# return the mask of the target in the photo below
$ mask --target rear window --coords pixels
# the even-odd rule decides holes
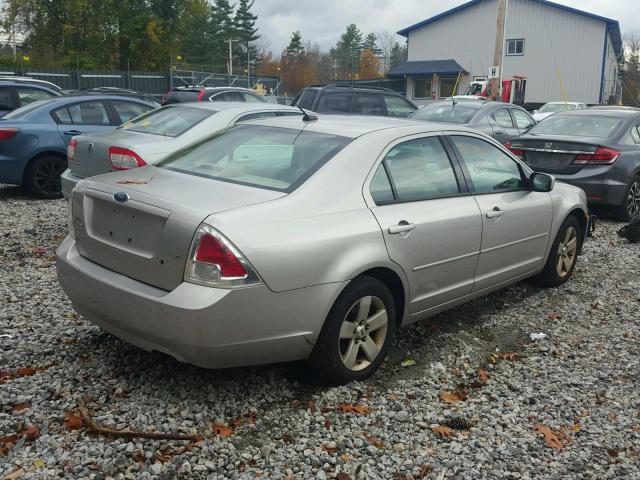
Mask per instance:
[[[14,110],[8,113],[1,118],[4,119],[13,119],[22,117],[39,108],[50,100],[39,100]]]
[[[181,135],[203,120],[216,112],[213,110],[191,107],[164,107],[150,112],[124,124],[120,128],[131,131],[172,137],[176,137]]]
[[[334,135],[281,128],[253,125],[237,125],[218,133],[208,139],[193,146],[175,153],[159,164],[160,167],[191,174],[234,183],[287,192],[294,190],[308,178],[319,168],[349,143],[351,139]]]
[[[596,115],[572,115],[559,113],[549,117],[532,128],[528,133],[533,134],[546,134],[572,136],[581,136],[607,138],[615,131],[623,119],[615,117]]]
[[[196,90],[173,90],[168,93],[165,98],[165,103],[180,102],[186,102],[197,101],[199,96],[201,92],[201,88]]]
[[[446,105],[431,105],[415,111],[409,118],[417,120],[440,122],[448,123],[463,124],[469,123],[478,110],[475,108],[471,108],[458,104],[454,106],[453,104],[448,104]]]

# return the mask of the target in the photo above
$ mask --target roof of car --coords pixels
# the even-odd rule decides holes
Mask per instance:
[[[43,101],[49,106],[56,106],[86,100],[114,100],[137,101],[148,105],[149,101],[129,95],[99,94],[82,95],[71,94],[73,95],[65,95],[51,98]]]
[[[551,101],[553,102],[547,102],[546,104],[562,104],[577,105],[585,103],[583,102],[562,101]]]
[[[217,87],[202,85],[192,85],[190,86],[181,86],[175,87],[170,91],[200,91],[203,89],[210,91],[243,91],[252,93],[257,94],[255,91],[248,88],[240,87]]]
[[[267,110],[271,111],[275,110],[280,111],[293,111],[302,113],[298,108],[284,105],[262,102],[184,102],[180,103],[174,103],[166,105],[162,108],[191,107],[217,111],[228,111],[232,110],[245,111],[249,110],[254,111]]]
[[[360,116],[356,117],[352,115],[324,115],[318,114],[318,120],[306,121],[297,116],[288,116],[253,120],[247,123],[258,125],[297,129],[320,133],[325,133],[345,137],[356,138],[366,134],[381,130],[392,129],[401,129],[414,130],[419,126],[421,131],[427,132],[444,130],[453,131],[476,132],[472,129],[448,124],[430,123],[399,118],[379,116]]]
[[[8,83],[18,85],[31,85],[44,87],[53,90],[61,92],[63,90],[59,86],[51,82],[43,80],[26,77],[18,77],[4,76],[0,78],[0,83],[4,84]]]
[[[355,85],[341,84],[317,84],[315,85],[310,85],[304,88],[311,89],[331,89],[360,90],[371,91],[391,94],[395,94],[402,95],[402,94],[389,88],[373,86],[361,85],[353,84]]]
[[[562,112],[559,112],[553,115],[554,117],[562,115],[581,116],[606,116],[622,118],[627,118],[633,116],[640,115],[640,109],[627,109],[613,108],[611,109],[592,109],[574,110]]]

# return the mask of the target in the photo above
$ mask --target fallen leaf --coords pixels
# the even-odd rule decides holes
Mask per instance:
[[[83,420],[81,416],[76,414],[71,411],[66,411],[64,415],[65,415],[65,424],[68,429],[73,430],[77,430],[83,427]]]
[[[301,404],[300,400],[294,399],[291,403],[291,407],[294,408],[298,408]]]
[[[330,429],[332,425],[331,421],[327,419],[326,421],[325,419],[324,426],[326,429]]]
[[[608,449],[607,452],[610,457],[614,458],[618,457],[619,453],[617,450],[612,449]]]
[[[369,407],[364,405],[356,404],[358,405],[348,404],[340,404],[339,409],[344,413],[357,413],[362,415],[366,415],[373,410]]]
[[[460,401],[464,401],[467,397],[467,393],[465,389],[460,389],[454,392],[446,390],[442,390],[439,396],[442,401],[446,403],[455,403]]]
[[[479,370],[478,372],[478,376],[483,383],[487,383],[490,377],[488,372],[485,370]]]
[[[383,444],[382,440],[374,436],[368,436],[367,435],[366,440],[374,446],[379,449],[384,448],[384,444]]]
[[[79,342],[80,341],[76,338],[69,338],[63,340],[63,344],[68,345],[78,344]]]
[[[24,436],[25,436],[27,440],[31,440],[32,441],[37,439],[40,435],[40,431],[38,427],[32,425],[32,426],[27,427],[27,428],[24,432]]]
[[[27,403],[17,403],[19,404],[14,404],[11,411],[18,412],[29,408],[31,406]]]
[[[581,430],[581,425],[577,423],[576,423],[571,426],[571,430],[574,432],[577,432]]]
[[[435,427],[431,427],[431,430],[435,433],[445,438],[447,438],[451,437],[454,431],[450,428],[445,426],[439,426]]]
[[[324,444],[321,447],[323,451],[330,452],[335,452],[340,450],[339,447],[335,446],[332,446]]]
[[[336,480],[352,480],[352,477],[348,474],[344,472],[341,472],[336,475]]]
[[[549,320],[558,320],[562,318],[562,316],[558,313],[549,313],[547,316]]]
[[[25,471],[22,467],[18,467],[11,472],[5,476],[4,475],[3,480],[16,480],[22,476],[23,474],[24,476]]]
[[[420,468],[420,473],[422,477],[425,477],[431,473],[432,473],[433,469],[433,468],[431,465],[427,464],[423,464]]]
[[[516,358],[517,357],[517,353],[513,352],[514,353],[497,354],[497,357],[500,359],[508,360],[512,360]]]
[[[560,451],[563,448],[564,444],[561,438],[548,427],[542,424],[537,424],[533,427],[536,433],[544,435],[545,443],[547,447]]]
[[[316,404],[315,400],[310,400],[307,402],[307,406],[308,410],[313,411],[311,412],[316,412],[317,408],[316,409]]]
[[[393,401],[397,401],[399,398],[399,396],[395,394],[391,394],[390,396],[389,394],[388,400]]]
[[[231,436],[234,430],[224,425],[214,423],[212,424],[213,430],[216,436],[225,437]]]
[[[412,366],[416,364],[415,360],[411,359],[407,359],[402,362],[401,361],[401,366],[404,367]]]
[[[46,465],[44,461],[42,459],[38,458],[39,459],[34,460],[34,466],[39,469],[44,468],[45,464]]]
[[[613,412],[609,412],[607,415],[607,418],[611,421],[613,422],[618,420],[618,419],[617,415]]]

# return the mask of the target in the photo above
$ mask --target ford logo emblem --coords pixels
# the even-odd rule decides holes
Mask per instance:
[[[122,192],[118,192],[114,194],[114,199],[118,202],[124,203],[124,202],[128,201],[129,197],[126,193]]]

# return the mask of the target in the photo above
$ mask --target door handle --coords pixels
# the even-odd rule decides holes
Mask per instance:
[[[498,207],[494,207],[493,210],[486,212],[486,217],[489,218],[498,218],[502,216],[505,212],[503,211]]]
[[[68,131],[63,131],[63,134],[72,136],[77,135],[81,135],[82,133],[81,131],[75,130],[70,130]]]
[[[405,221],[401,221],[398,225],[390,226],[388,229],[388,233],[391,234],[398,234],[413,231],[416,227],[416,225],[414,224],[409,223]]]

